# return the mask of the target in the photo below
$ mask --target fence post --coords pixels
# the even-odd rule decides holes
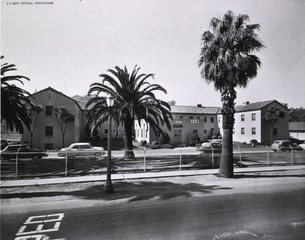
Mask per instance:
[[[182,159],[182,150],[180,148],[179,152],[180,150],[180,164],[179,168],[181,171]]]
[[[212,169],[214,169],[214,147],[213,149],[212,145],[211,143],[212,153]]]
[[[16,158],[16,174],[15,179],[18,179],[18,156],[20,148],[17,149]]]
[[[241,153],[241,149],[239,145],[235,145],[239,148],[239,154],[240,162],[239,160],[240,164],[240,168],[242,165],[242,160]]]
[[[293,147],[290,145],[289,145],[291,149],[291,165],[293,165]]]
[[[268,150],[267,157],[267,166],[269,166],[270,159],[270,155],[269,148],[266,144],[265,146]]]
[[[65,178],[67,175],[67,161],[68,163],[67,158],[68,160],[67,154],[67,150],[66,148],[66,152],[65,163]]]
[[[146,170],[146,149],[144,146],[144,173]]]

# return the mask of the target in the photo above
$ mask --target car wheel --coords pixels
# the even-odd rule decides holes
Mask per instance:
[[[99,152],[96,152],[94,155],[95,158],[99,158],[103,155]]]

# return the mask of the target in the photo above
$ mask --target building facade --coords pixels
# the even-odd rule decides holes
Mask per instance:
[[[22,137],[22,142],[30,144],[32,140],[33,147],[41,149],[59,149],[65,146],[69,145],[74,142],[78,142],[84,135],[84,116],[80,106],[77,101],[50,87],[33,94],[34,100],[35,98],[34,104],[42,106],[42,111],[38,114],[32,114],[32,128],[34,132],[33,136],[31,137],[30,131],[26,129]],[[64,138],[64,144],[63,141],[62,132],[61,132],[59,123],[56,117],[54,116],[53,111],[55,107],[65,107],[68,111],[74,115],[74,121],[67,124],[66,132]],[[36,122],[36,126],[33,126],[34,122]]]
[[[235,106],[236,112],[234,116],[235,118],[235,122],[233,132],[233,141],[240,142],[244,142],[249,143],[253,139],[254,139],[261,143],[271,143],[272,140],[281,139],[285,140],[289,138],[289,109],[274,99],[269,101],[258,102],[252,103],[247,102],[243,105]],[[279,107],[279,108],[286,113],[284,118],[279,118],[277,122],[274,125],[272,130],[271,128],[271,123],[263,118],[262,114],[264,110],[269,108],[271,106]],[[221,133],[223,133],[222,124],[222,114],[217,114],[218,121],[220,128]]]
[[[162,130],[168,134],[170,138],[170,143],[174,145],[187,144],[189,134],[194,133],[198,135],[201,140],[210,138],[214,130],[218,130],[218,126],[216,118],[219,107],[206,107],[199,104],[196,106],[183,106],[177,105],[171,106],[171,112],[173,117],[172,124],[172,129],[169,131],[166,127],[162,127]],[[135,121],[135,140],[139,141],[146,140],[149,144],[158,139],[150,127],[144,120],[139,121],[141,122]]]
[[[305,122],[289,122],[289,133],[291,137],[301,140],[305,140]]]

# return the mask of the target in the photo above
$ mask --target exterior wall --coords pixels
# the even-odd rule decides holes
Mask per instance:
[[[123,137],[125,133],[124,127],[122,126],[117,126],[112,120],[111,126],[112,130],[112,134],[111,132],[112,139],[116,139],[119,140],[123,139]],[[102,124],[99,129],[99,135],[101,138],[102,139],[107,139],[108,137],[109,122],[108,120]]]
[[[216,116],[216,114],[197,114],[173,113],[172,128],[170,132],[165,125],[161,128],[169,135],[171,144],[176,145],[183,144],[187,144],[188,137],[190,133],[196,131],[201,140],[206,139],[210,136],[213,130],[217,130],[218,126]],[[142,140],[146,140],[148,143],[152,143],[153,141],[157,140],[156,136],[148,125],[141,119],[141,125],[136,120],[135,125],[135,139],[139,142]],[[210,119],[213,118],[213,121]]]
[[[207,139],[211,136],[213,131],[218,129],[218,125],[216,115],[212,114],[199,114],[173,113],[173,120],[172,129],[169,133],[167,129],[167,131],[170,137],[171,141],[170,143],[175,145],[182,144],[187,144],[189,134],[195,131],[201,140]]]
[[[256,139],[260,143],[262,138],[261,131],[261,113],[260,109],[255,111],[241,112],[236,113],[235,116],[235,121],[233,133],[233,141],[241,142],[245,142],[249,143],[252,139]]]
[[[235,117],[235,121],[233,133],[233,141],[240,142],[244,142],[249,143],[252,139],[256,139],[258,142],[265,143],[271,143],[271,129],[270,122],[268,122],[262,118],[262,111],[272,105],[275,105],[281,108],[285,113],[285,119],[280,119],[275,123],[274,128],[277,128],[277,134],[274,138],[274,140],[278,139],[282,139],[284,140],[289,138],[289,113],[287,108],[280,104],[276,100],[270,105],[268,105],[261,109],[254,110],[252,111],[248,111],[236,112],[234,116]],[[223,135],[222,122],[222,115],[218,114],[217,116],[221,134]],[[251,119],[253,114],[255,115],[255,120]],[[252,129],[255,129],[253,134]]]
[[[75,120],[67,125],[65,137],[65,141],[64,146],[67,146],[74,142],[76,142],[80,140],[81,133],[80,129],[82,125],[81,120],[81,110],[78,106],[76,102],[68,97],[59,92],[58,92],[51,88],[49,88],[34,94],[35,99],[35,103],[43,106],[43,111],[38,114],[37,122],[35,130],[33,137],[33,146],[40,149],[51,148],[57,149],[63,147],[63,142],[62,135],[58,121],[55,116],[51,115],[46,116],[46,106],[59,107],[64,106],[75,116]],[[29,131],[27,129],[23,135],[23,142],[30,144],[31,140]],[[46,127],[53,127],[53,136],[46,136]],[[36,115],[32,116],[33,122]]]

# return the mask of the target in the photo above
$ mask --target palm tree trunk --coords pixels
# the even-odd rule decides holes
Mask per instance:
[[[135,156],[133,150],[132,136],[133,120],[131,119],[126,119],[124,124],[125,130],[125,136],[126,134],[125,143],[125,152],[124,159],[134,159]]]
[[[234,102],[236,98],[236,92],[233,86],[229,86],[225,88],[221,94],[221,98],[223,105],[222,111],[223,119],[223,140],[222,151],[221,155],[220,166],[218,174],[219,177],[232,178],[234,177],[233,160],[234,160],[233,155],[233,139],[232,135],[234,124],[235,119],[234,118],[235,109],[234,107],[235,103]]]
[[[234,160],[233,153],[233,144],[232,133],[232,129],[223,129],[223,141],[221,157],[219,170],[218,175],[219,177],[232,178],[234,177],[233,160]]]

